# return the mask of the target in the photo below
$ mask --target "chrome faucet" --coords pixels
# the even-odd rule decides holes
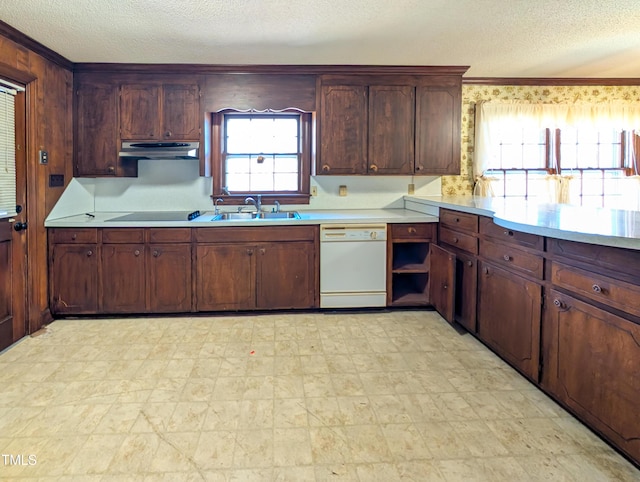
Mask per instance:
[[[220,210],[218,204],[218,203],[222,203],[225,201],[221,198],[217,198],[214,202],[214,213],[215,215],[219,214]]]
[[[262,209],[262,202],[261,195],[257,195],[256,197],[257,199],[252,198],[254,197],[248,197],[246,198],[244,203],[247,204],[251,204],[255,206],[257,212],[260,213]]]
[[[280,203],[277,199],[274,203],[275,205],[275,212],[278,213],[280,212],[280,207],[281,209]]]

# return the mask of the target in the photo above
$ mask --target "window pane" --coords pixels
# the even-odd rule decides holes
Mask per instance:
[[[506,173],[505,178],[505,196],[525,196],[526,190],[526,180],[525,173],[521,171],[514,172],[510,172]]]
[[[298,178],[297,174],[291,173],[279,173],[274,175],[274,187],[276,191],[297,191],[298,187]]]
[[[298,156],[277,156],[275,160],[274,172],[289,173],[297,173],[298,167]]]
[[[590,168],[594,169],[601,168],[620,168],[622,155],[622,137],[621,132],[614,129],[598,130],[581,128],[577,129],[563,128],[561,132],[560,150],[561,156],[561,167],[567,169]]]
[[[226,172],[231,173],[250,173],[250,158],[243,156],[228,156],[227,159]]]
[[[226,176],[227,187],[229,191],[234,192],[246,192],[250,190],[250,174],[244,174],[228,173]]]

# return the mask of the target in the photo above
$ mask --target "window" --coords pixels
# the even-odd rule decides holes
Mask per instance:
[[[214,195],[219,196],[227,195],[229,200],[247,195],[259,194],[270,197],[283,203],[295,203],[308,202],[311,150],[311,114],[286,111],[282,112],[248,113],[232,112],[215,113],[213,119],[214,135],[213,144],[217,149],[213,160],[218,176],[214,176]],[[214,134],[219,131],[218,139]]]
[[[564,174],[570,185],[569,203],[592,206],[617,205],[616,198],[622,198],[626,187],[625,180],[630,171],[633,154],[632,145],[632,132],[613,129],[575,128],[565,128],[560,129],[511,129],[498,136],[495,150],[497,154],[492,162],[487,166],[486,175],[493,179],[493,191],[496,196],[503,197],[546,198],[549,194],[549,174]]]
[[[15,100],[16,90],[0,85],[0,215],[14,215],[16,211],[16,173],[15,150]]]

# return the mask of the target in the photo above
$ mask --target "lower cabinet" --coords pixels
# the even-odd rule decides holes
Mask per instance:
[[[640,419],[638,415],[640,396],[640,379],[638,372],[640,365],[640,325],[552,289],[545,322],[545,383],[550,391],[578,416],[634,459],[640,462]]]
[[[146,254],[147,260],[148,299],[147,303],[150,313],[188,312],[192,310],[193,302],[191,255],[191,244],[152,244],[148,246]]]
[[[480,260],[479,266],[477,323],[478,337],[533,381],[538,381],[541,313],[542,286],[505,269]]]
[[[197,236],[207,243],[199,242],[196,249],[197,311],[296,309],[313,308],[318,306],[317,291],[318,276],[317,239],[317,227],[299,227],[282,230],[255,228],[228,229],[218,242],[212,243],[217,237],[215,231],[200,230]]]
[[[145,298],[146,288],[146,275],[145,248],[144,244],[103,244],[101,260],[102,271],[102,301],[101,310],[108,313],[142,313],[146,311],[146,302]]]

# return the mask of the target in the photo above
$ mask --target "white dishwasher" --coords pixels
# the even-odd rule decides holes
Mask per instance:
[[[351,224],[347,225],[320,225],[320,308],[349,308],[386,306],[386,224],[364,225]]]

